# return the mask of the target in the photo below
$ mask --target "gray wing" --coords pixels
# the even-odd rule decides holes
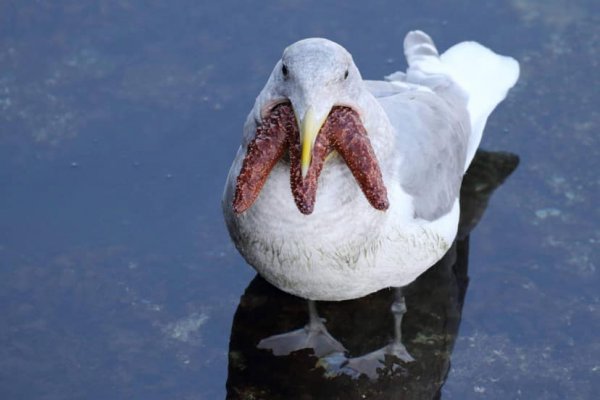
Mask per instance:
[[[428,87],[418,84],[410,83],[403,80],[387,80],[391,77],[400,78],[404,78],[405,74],[401,72],[396,72],[391,75],[386,77],[386,81],[366,80],[364,82],[368,91],[375,97],[379,99],[407,92],[416,91],[431,91]]]
[[[407,91],[407,87],[404,84],[400,83],[397,84],[395,83],[385,81],[365,80],[364,82],[366,86],[368,91],[375,97],[379,99],[380,98],[392,96],[403,92]]]
[[[397,152],[402,158],[399,174],[401,187],[414,198],[415,217],[434,220],[448,213],[459,196],[470,134],[470,119],[466,108],[467,97],[462,89],[448,76],[444,74],[437,50],[431,39],[424,32],[415,31],[408,34],[404,42],[405,52],[409,67],[406,74],[396,73],[387,77],[388,81],[369,85],[386,112],[397,135]],[[398,92],[392,93],[392,86],[398,87]]]
[[[463,174],[470,131],[470,121],[464,103],[458,101],[454,102],[442,93],[423,91],[408,91],[394,95],[378,98],[397,134],[397,154],[402,157],[401,171],[399,171],[400,183],[403,189],[414,198],[415,216],[428,220],[434,220],[448,213],[458,197]]]

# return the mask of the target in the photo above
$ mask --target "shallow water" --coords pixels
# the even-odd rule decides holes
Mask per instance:
[[[91,5],[75,2],[6,1],[0,4],[0,393],[6,399],[217,399],[226,397],[226,383],[233,367],[228,358],[232,325],[242,295],[255,276],[229,242],[220,211],[220,196],[227,170],[236,150],[245,117],[284,46],[305,36],[326,36],[347,46],[365,77],[376,78],[405,67],[400,44],[407,30],[418,28],[430,33],[441,50],[461,40],[474,39],[521,61],[521,81],[489,119],[482,147],[518,154],[521,165],[492,196],[484,216],[470,237],[468,260],[469,281],[455,333],[450,335],[449,370],[440,394],[442,399],[593,399],[600,388],[600,313],[598,171],[600,158],[598,68],[600,49],[600,9],[595,1],[562,1],[454,2],[452,6],[432,1],[401,4],[391,1],[331,3],[294,1],[272,4],[249,2],[176,2],[125,0]],[[301,398],[335,398],[332,387],[312,380]],[[273,362],[314,368],[315,359],[303,354]],[[271,380],[267,369],[260,384],[274,392],[285,382],[280,373]],[[273,329],[282,323],[272,312],[255,316]],[[418,352],[423,339],[415,333],[406,345]],[[303,326],[303,315],[285,322],[291,329]],[[332,319],[343,314],[330,304],[323,306]],[[353,344],[356,352],[374,349],[371,345]],[[240,386],[247,391],[255,383],[247,378]],[[251,369],[256,359],[246,358],[244,365]],[[372,390],[367,398],[386,398]]]

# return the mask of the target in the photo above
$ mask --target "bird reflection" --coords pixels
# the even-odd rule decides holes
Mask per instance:
[[[456,241],[444,257],[415,281],[402,289],[385,289],[360,299],[337,302],[319,302],[319,316],[325,320],[335,351],[326,355],[308,348],[281,355],[291,351],[274,351],[263,348],[265,341],[282,333],[298,331],[307,320],[306,300],[282,292],[259,277],[254,278],[243,295],[234,317],[230,340],[227,392],[227,399],[387,399],[396,398],[419,399],[440,399],[441,389],[450,368],[450,358],[458,331],[468,280],[469,234],[482,217],[492,193],[518,166],[518,156],[508,153],[479,150],[464,178],[461,190],[461,217]],[[389,346],[402,346],[398,354],[399,358],[390,355]]]

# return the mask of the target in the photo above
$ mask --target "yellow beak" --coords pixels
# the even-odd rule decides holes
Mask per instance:
[[[309,106],[301,122],[300,131],[301,153],[301,165],[302,177],[305,178],[307,174],[312,158],[312,152],[316,138],[329,113],[329,109],[321,118],[316,117],[315,112],[312,106]]]

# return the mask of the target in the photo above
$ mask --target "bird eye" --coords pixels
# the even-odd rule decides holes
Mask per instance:
[[[287,77],[288,75],[288,69],[286,65],[284,63],[282,66],[282,70],[281,70],[284,77]]]
[[[349,70],[346,70],[344,74],[344,79],[347,79],[349,74]]]

